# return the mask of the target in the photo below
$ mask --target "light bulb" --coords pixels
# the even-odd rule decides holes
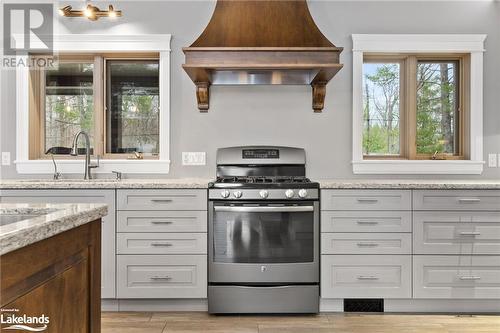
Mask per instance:
[[[108,10],[108,16],[113,18],[117,17],[117,14],[112,5],[109,5]]]
[[[72,8],[72,7],[68,5],[58,9],[58,13],[62,16],[65,16],[69,14]]]
[[[84,15],[89,18],[93,16],[94,15],[94,11],[92,6],[90,5],[88,5],[84,11]]]

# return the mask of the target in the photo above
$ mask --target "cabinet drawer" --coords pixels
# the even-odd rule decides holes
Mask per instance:
[[[324,254],[411,254],[411,234],[395,233],[379,234],[381,233],[321,233],[321,253]]]
[[[187,190],[183,189],[163,190],[141,190],[117,190],[117,204],[118,210],[196,210],[207,210],[207,190]]]
[[[361,210],[411,210],[411,191],[407,190],[323,190],[321,194],[321,206],[323,210],[352,210],[356,211]]]
[[[411,211],[355,211],[321,211],[321,231],[324,232],[411,232]]]
[[[207,211],[118,211],[117,216],[117,231],[120,232],[207,232]]]
[[[411,256],[403,255],[368,255],[364,256],[348,255],[321,255],[321,296],[324,298],[411,298]]]
[[[117,254],[207,254],[207,233],[117,233]]]
[[[472,254],[496,254],[500,255],[500,212],[466,212],[462,213],[442,212],[415,212],[413,225],[414,249],[414,254],[459,254],[463,255]]]
[[[413,204],[414,210],[483,210],[500,211],[500,191],[496,190],[468,190],[464,191],[452,190],[430,190],[426,191],[414,191],[413,196]]]
[[[117,255],[117,298],[207,298],[207,259],[206,255],[156,255],[152,256],[136,255]]]
[[[430,298],[480,299],[491,298],[500,298],[500,256],[414,256],[414,298]]]

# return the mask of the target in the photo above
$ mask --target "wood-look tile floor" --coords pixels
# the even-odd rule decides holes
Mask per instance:
[[[324,313],[314,316],[212,316],[202,312],[156,312],[152,313],[138,312],[103,312],[102,317],[102,333],[170,333],[174,332],[185,333],[199,332],[216,333],[343,333],[500,333],[500,316],[491,315],[471,316],[407,314],[356,314]]]

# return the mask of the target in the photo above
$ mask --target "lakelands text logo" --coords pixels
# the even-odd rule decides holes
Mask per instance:
[[[41,332],[46,330],[50,321],[48,316],[46,316],[43,314],[39,316],[29,316],[25,314],[17,314],[19,311],[19,309],[1,309],[0,319],[0,323],[2,326],[2,330],[22,330],[32,332]]]
[[[42,53],[45,55],[52,55],[53,49],[53,4],[47,3],[43,3],[25,4],[3,4],[3,52],[2,67],[17,67],[21,66],[30,67],[35,66],[42,67],[41,64],[33,63],[29,63],[25,57],[31,53]]]

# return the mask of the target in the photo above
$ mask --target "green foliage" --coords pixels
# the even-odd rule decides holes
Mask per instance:
[[[417,153],[422,154],[447,153],[454,153],[454,133],[456,105],[456,92],[457,86],[455,69],[456,63],[423,62],[418,64],[417,71],[417,102],[416,127],[417,135],[416,142]],[[365,76],[364,107],[363,116],[365,125],[363,133],[363,149],[365,154],[372,155],[399,154],[399,99],[400,95],[399,88],[399,65],[386,63],[384,64],[368,64],[373,71]]]

